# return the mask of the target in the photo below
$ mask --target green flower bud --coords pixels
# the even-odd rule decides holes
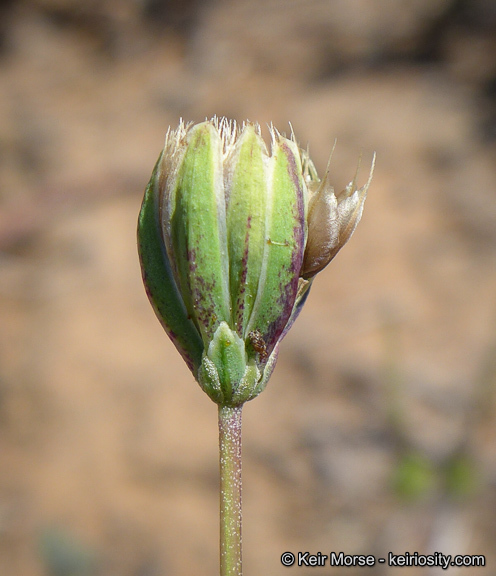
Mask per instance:
[[[351,235],[360,218],[369,182],[360,190],[355,189],[355,179],[342,193],[335,196],[325,177],[321,184],[309,158],[295,143],[271,128],[272,146],[269,155],[257,124],[246,123],[240,129],[233,123],[215,119],[195,125],[180,124],[177,130],[168,132],[165,144],[146,190],[138,223],[138,244],[144,284],[157,316],[205,392],[220,405],[235,406],[255,397],[263,390],[275,365],[279,344],[301,310],[315,274],[325,267]]]

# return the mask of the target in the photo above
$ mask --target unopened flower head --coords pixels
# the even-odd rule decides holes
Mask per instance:
[[[144,283],[151,302],[160,321],[206,393],[219,405],[236,406],[254,397],[263,390],[275,365],[279,344],[301,310],[314,276],[326,266],[350,237],[360,219],[370,179],[362,189],[356,189],[356,178],[337,196],[328,182],[328,172],[321,182],[308,155],[298,148],[294,136],[288,140],[271,127],[271,149],[270,154],[261,136],[259,126],[248,122],[239,127],[232,121],[214,119],[195,125],[181,123],[177,129],[169,132],[145,193],[138,226],[138,243]]]

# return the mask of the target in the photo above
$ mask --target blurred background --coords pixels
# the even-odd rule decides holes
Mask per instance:
[[[496,80],[496,1],[488,0],[2,0],[0,14],[0,574],[12,576],[212,576],[218,573],[217,409],[200,390],[154,316],[142,286],[134,236],[141,197],[170,124],[220,115],[267,123],[289,133],[289,121],[322,174],[336,138],[330,181],[341,190],[353,176],[361,153],[364,184],[373,152],[377,151],[377,167],[362,221],[350,243],[316,280],[306,307],[282,346],[280,360],[267,390],[244,409],[244,557],[246,575],[287,575],[279,557],[285,550],[369,554],[405,553],[486,554],[488,567],[475,569],[496,576]],[[344,571],[327,568],[293,568],[299,575]],[[440,571],[409,568],[411,576],[427,576]],[[396,574],[380,564],[369,574]],[[346,575],[361,574],[361,569],[346,568]]]

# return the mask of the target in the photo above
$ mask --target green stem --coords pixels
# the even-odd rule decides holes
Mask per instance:
[[[227,407],[219,406],[219,450],[220,472],[220,576],[242,576],[242,558],[241,525],[242,521],[241,474],[242,463],[241,452],[241,434],[242,406],[234,407]]]

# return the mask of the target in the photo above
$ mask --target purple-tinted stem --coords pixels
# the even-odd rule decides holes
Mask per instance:
[[[241,436],[242,406],[234,407],[225,407],[219,406],[219,447],[220,469],[220,576],[242,576],[242,544],[241,535],[242,513],[242,490],[241,471],[242,467],[241,450]]]

